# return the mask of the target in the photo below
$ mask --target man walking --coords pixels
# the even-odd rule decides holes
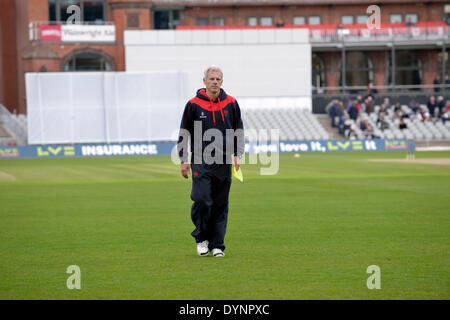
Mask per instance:
[[[231,182],[232,163],[238,170],[240,163],[240,158],[244,152],[244,142],[243,125],[240,109],[236,99],[226,94],[221,87],[223,82],[223,73],[219,67],[209,67],[204,74],[203,82],[205,87],[197,91],[196,97],[192,98],[186,105],[182,117],[178,145],[178,150],[181,161],[181,174],[184,178],[188,178],[190,169],[192,173],[192,185],[191,198],[194,202],[191,208],[191,217],[196,229],[191,233],[197,244],[197,253],[201,256],[207,256],[210,250],[214,257],[223,257],[225,248],[224,240],[226,231],[228,215],[228,201]],[[189,137],[191,141],[191,165],[188,161],[188,154],[187,149]]]

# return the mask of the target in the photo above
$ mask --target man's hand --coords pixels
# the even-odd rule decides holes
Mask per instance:
[[[234,156],[234,165],[236,169],[236,171],[238,171],[240,166],[240,158],[238,156]]]
[[[181,174],[184,178],[188,179],[190,168],[190,164],[188,163],[181,163]]]

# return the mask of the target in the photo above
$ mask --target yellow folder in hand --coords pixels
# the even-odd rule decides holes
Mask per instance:
[[[233,165],[232,173],[235,178],[242,182],[243,182],[243,176],[241,167],[238,168],[240,169],[236,171],[236,167]]]

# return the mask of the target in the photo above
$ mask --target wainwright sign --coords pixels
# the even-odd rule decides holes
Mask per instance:
[[[73,42],[115,42],[115,25],[84,25],[70,24],[68,25],[42,25],[40,29],[40,37],[41,41],[50,41]]]

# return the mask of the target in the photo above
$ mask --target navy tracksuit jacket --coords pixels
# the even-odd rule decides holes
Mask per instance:
[[[182,162],[188,162],[187,145],[190,136],[191,156],[192,186],[191,198],[194,202],[191,209],[191,218],[196,228],[191,234],[198,243],[208,239],[210,251],[215,248],[225,249],[224,240],[227,225],[229,192],[231,184],[232,157],[235,155],[240,156],[244,153],[244,135],[240,109],[236,99],[228,95],[222,88],[218,97],[214,102],[207,95],[205,89],[199,89],[196,96],[186,104],[181,122],[178,144],[179,156]]]

